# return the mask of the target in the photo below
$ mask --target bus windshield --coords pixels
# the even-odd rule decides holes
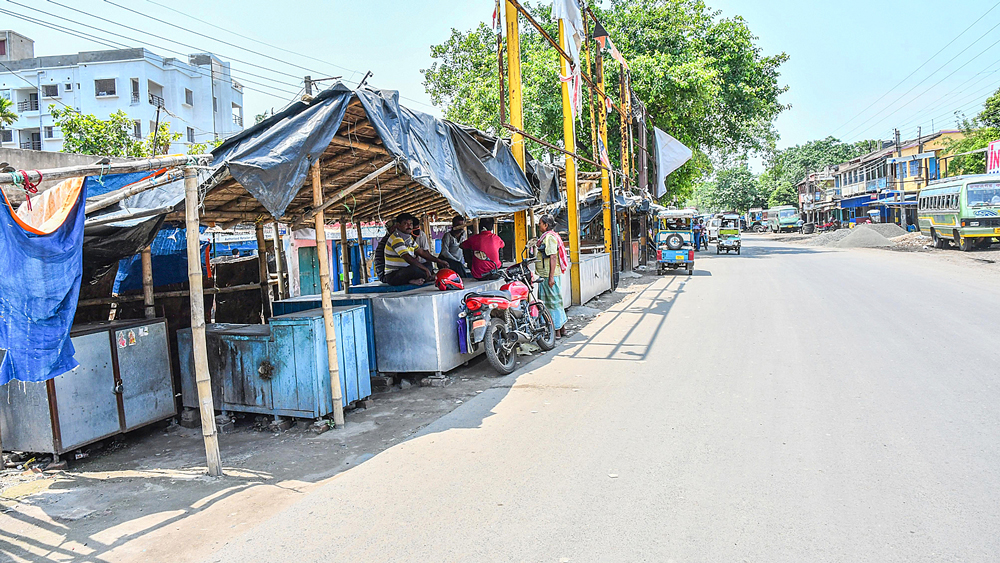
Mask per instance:
[[[967,204],[969,207],[1000,206],[1000,183],[980,183],[978,184],[970,184],[967,188]]]
[[[794,216],[798,213],[794,210],[790,209],[786,210],[781,210],[779,213],[779,217],[782,218],[789,218]]]

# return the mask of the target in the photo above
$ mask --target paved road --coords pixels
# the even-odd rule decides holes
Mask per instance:
[[[667,275],[602,316],[562,351],[507,379],[430,427],[422,436],[391,449],[344,474],[265,525],[223,547],[210,561],[499,561],[843,562],[996,561],[1000,554],[1000,358],[998,351],[1000,300],[995,274],[918,255],[873,250],[822,251],[749,236],[743,256],[702,256],[695,277]]]

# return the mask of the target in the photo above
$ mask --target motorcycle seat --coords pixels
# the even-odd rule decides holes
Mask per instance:
[[[512,296],[510,292],[505,290],[489,290],[485,291],[477,292],[476,295],[486,297],[497,297],[506,299],[511,300]]]

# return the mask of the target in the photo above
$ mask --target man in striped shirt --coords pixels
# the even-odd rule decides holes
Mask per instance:
[[[398,286],[407,284],[420,285],[433,278],[434,274],[420,259],[430,262],[434,262],[444,267],[448,267],[448,262],[434,256],[418,246],[411,235],[417,218],[407,212],[397,216],[393,229],[388,238],[384,249],[385,273],[381,279],[385,283],[394,286]]]

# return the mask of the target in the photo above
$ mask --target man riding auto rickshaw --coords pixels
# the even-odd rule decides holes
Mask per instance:
[[[717,242],[717,255],[724,251],[728,254],[731,250],[739,254],[741,253],[741,233],[739,225],[740,216],[735,214],[726,214],[722,216]]]
[[[695,215],[695,210],[671,210],[661,211],[657,217],[657,226],[656,241],[657,275],[662,274],[665,269],[686,269],[689,276],[693,273],[694,261],[694,240],[693,223]]]

